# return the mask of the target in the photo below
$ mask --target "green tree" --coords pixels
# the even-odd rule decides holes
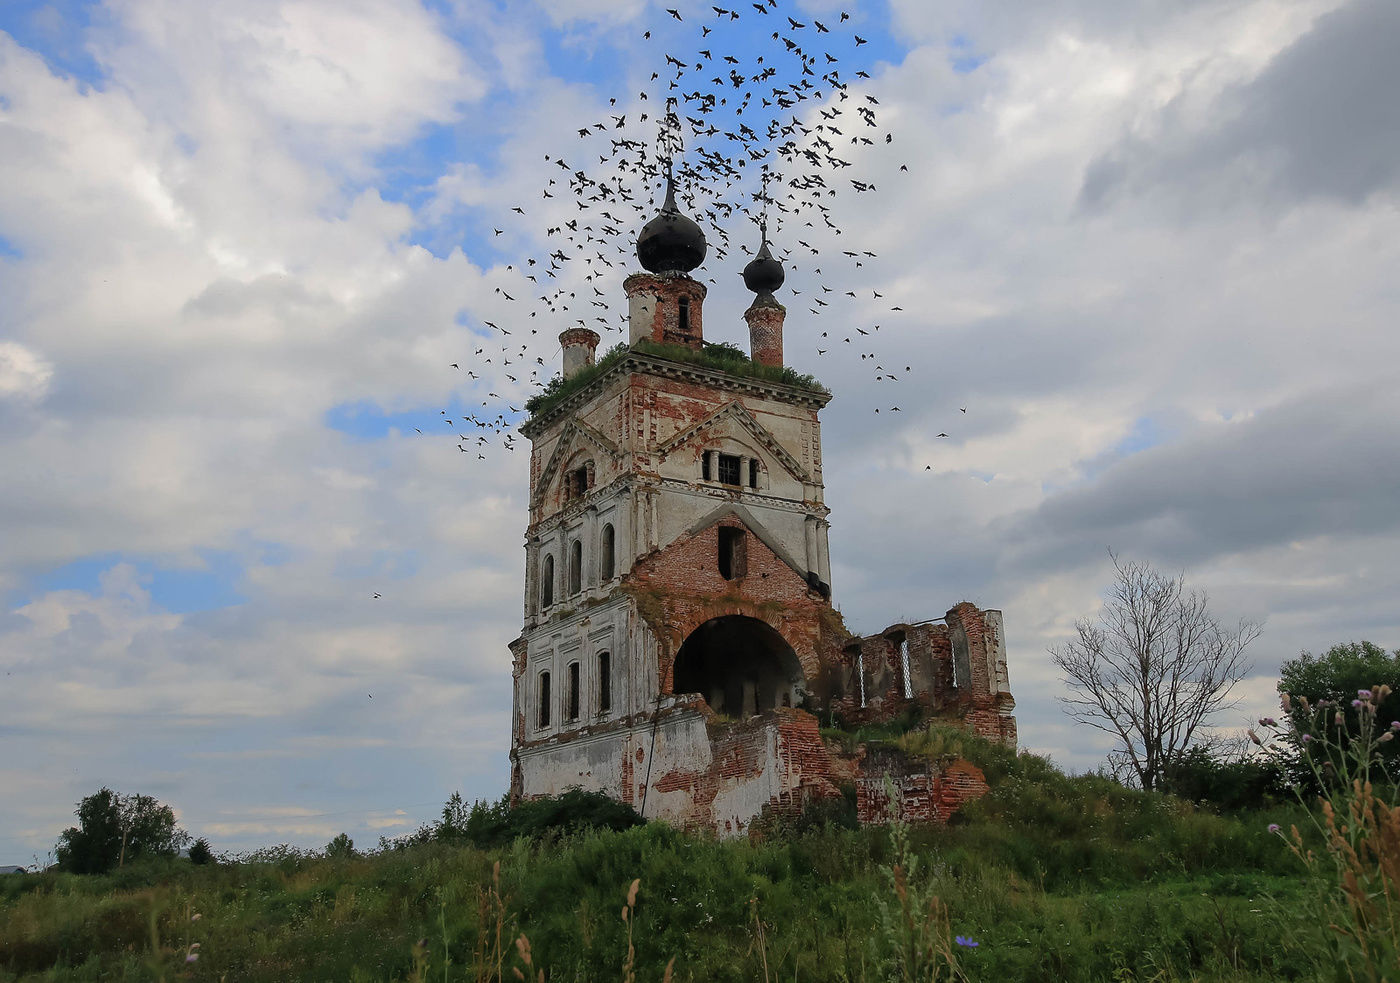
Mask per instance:
[[[104,787],[96,793],[81,800],[75,813],[79,824],[61,833],[56,849],[57,860],[63,868],[76,873],[102,873],[140,857],[173,856],[189,841],[189,835],[178,827],[171,808],[146,795],[122,795]]]
[[[348,859],[357,856],[352,839],[343,831],[327,844],[324,854],[327,858],[336,859]]]
[[[1280,668],[1279,692],[1290,694],[1294,729],[1301,733],[1309,728],[1303,724],[1310,718],[1300,699],[1305,697],[1313,708],[1321,707],[1319,719],[1324,726],[1335,726],[1336,715],[1341,713],[1347,733],[1356,734],[1359,727],[1359,711],[1353,704],[1361,690],[1373,690],[1381,684],[1389,685],[1393,691],[1376,709],[1376,719],[1380,727],[1388,727],[1392,721],[1400,720],[1400,648],[1391,653],[1367,640],[1335,644],[1319,657],[1305,651],[1297,658],[1286,661]],[[1379,747],[1386,761],[1395,761],[1400,741],[1393,741]]]

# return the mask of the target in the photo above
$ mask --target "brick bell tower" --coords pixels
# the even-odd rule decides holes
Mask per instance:
[[[624,279],[629,319],[629,346],[597,363],[598,334],[578,327],[561,333],[564,384],[520,429],[532,444],[523,631],[513,644],[512,796],[529,798],[577,787],[606,792],[651,817],[734,836],[765,809],[793,807],[808,798],[840,795],[812,712],[861,694],[852,714],[877,713],[866,697],[899,690],[897,671],[877,678],[831,604],[827,509],[823,502],[820,412],[832,396],[782,369],[784,309],[774,296],[785,276],[765,239],[743,276],[756,298],[744,315],[750,328],[751,359],[706,350],[703,334],[704,285],[690,275],[706,258],[704,231],[678,209],[669,176],[665,204],[640,233],[636,251],[643,270]],[[912,700],[909,647],[903,649],[904,696],[887,708],[895,714]],[[880,658],[896,666],[900,653],[887,645]]]

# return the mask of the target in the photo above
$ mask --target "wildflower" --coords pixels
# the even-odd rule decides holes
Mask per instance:
[[[1303,742],[1311,742],[1313,739],[1312,734],[1304,733],[1301,738]]]
[[[1290,712],[1292,708],[1291,699],[1290,695],[1285,692],[1281,694],[1281,706],[1284,712]]]
[[[198,953],[190,952],[185,958],[185,963],[190,964],[195,963],[199,957]]]
[[[1400,731],[1400,720],[1392,721],[1391,726],[1391,731]]]
[[[1372,691],[1368,689],[1360,689],[1357,691],[1359,699],[1366,700],[1370,700],[1372,697]]]
[[[1360,699],[1354,699],[1352,703],[1353,708],[1360,709],[1364,702]]]
[[[1395,736],[1393,732],[1387,732],[1379,736],[1378,743],[1383,743],[1392,740]]]
[[[975,941],[970,937],[964,936],[955,936],[955,943],[960,946],[967,948],[974,948],[978,947],[979,943]]]
[[[199,921],[202,917],[201,913],[194,913],[191,917],[191,922]]]
[[[1251,728],[1246,731],[1249,738],[1254,744],[1262,746],[1262,741],[1254,730]]]
[[[1274,717],[1265,717],[1259,719],[1259,725],[1266,727],[1277,727],[1278,725]]]
[[[1272,823],[1268,825],[1267,830],[1270,834],[1276,834],[1280,833],[1281,829],[1280,825],[1276,823]]]

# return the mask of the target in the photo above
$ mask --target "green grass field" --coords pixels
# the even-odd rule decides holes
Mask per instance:
[[[621,916],[631,882],[641,880],[631,926],[636,980],[661,980],[671,959],[676,981],[872,981],[903,978],[899,953],[913,935],[938,936],[968,980],[1318,980],[1318,956],[1329,948],[1298,862],[1267,824],[1305,824],[1300,808],[1220,816],[1166,795],[1137,793],[1095,776],[1066,777],[1037,757],[1004,755],[985,764],[994,790],[947,828],[911,828],[903,857],[888,828],[849,829],[836,822],[770,828],[762,839],[718,842],[657,825],[525,840],[490,849],[439,840],[342,860],[296,856],[200,866],[173,860],[153,861],[106,875],[49,874],[0,878],[0,981],[178,980],[297,981],[512,980],[522,964],[515,937],[528,936],[534,970],[549,980],[628,980],[628,925]],[[892,870],[900,860],[912,898],[937,896],[946,907],[946,926],[929,923],[926,910],[902,910]],[[949,943],[953,934],[978,943],[974,948]]]

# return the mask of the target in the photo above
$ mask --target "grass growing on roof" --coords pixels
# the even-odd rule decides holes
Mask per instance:
[[[567,380],[560,376],[553,377],[541,391],[527,400],[525,407],[532,417],[542,416],[570,396],[582,390],[628,354],[633,352],[726,372],[735,375],[823,393],[829,392],[812,375],[800,373],[788,366],[773,366],[755,362],[739,347],[726,343],[704,343],[702,350],[698,352],[684,346],[639,341],[631,347],[619,342],[593,365],[582,370]]]

